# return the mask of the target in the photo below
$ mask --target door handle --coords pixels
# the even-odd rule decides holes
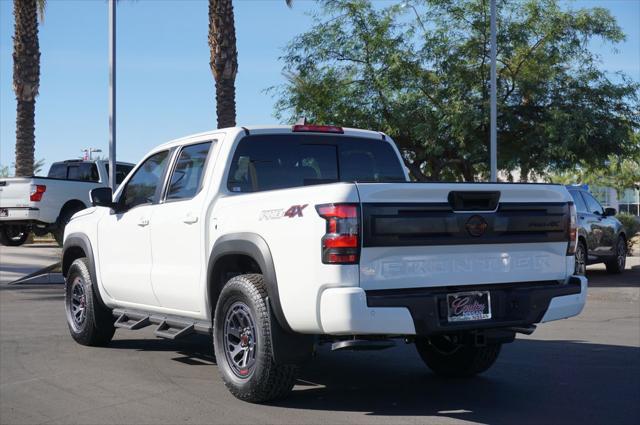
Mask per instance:
[[[145,226],[149,225],[149,220],[145,218],[140,218],[137,224],[141,227],[145,227]]]
[[[197,223],[198,219],[198,217],[196,216],[188,215],[184,217],[182,221],[187,224],[192,224]]]

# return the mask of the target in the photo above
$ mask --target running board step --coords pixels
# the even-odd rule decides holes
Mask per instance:
[[[114,323],[114,327],[130,330],[138,330],[151,325],[148,315],[141,318],[133,318],[127,315],[127,313],[122,313]]]
[[[182,324],[172,323],[166,320],[160,323],[154,332],[155,335],[162,338],[173,340],[187,336],[192,334],[195,332],[193,323],[186,323]]]
[[[154,332],[155,335],[159,337],[173,340],[185,337],[195,333],[212,335],[212,328],[211,324],[188,318],[151,313],[133,310],[119,309],[113,309],[113,315],[117,318],[114,323],[114,327],[130,330],[138,330],[149,326],[153,324],[158,325]]]
[[[351,339],[349,340],[337,341],[332,343],[331,351],[344,350],[362,351],[369,350],[381,350],[393,347],[396,344],[390,340],[377,340],[355,339]]]

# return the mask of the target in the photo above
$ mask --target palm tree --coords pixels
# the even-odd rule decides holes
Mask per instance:
[[[233,7],[232,0],[209,0],[209,33],[208,38],[210,49],[210,66],[216,83],[216,108],[218,124],[218,128],[231,127],[236,126],[235,79],[238,68],[236,38]],[[293,0],[285,0],[287,6],[291,7]]]
[[[30,176],[34,173],[35,127],[35,100],[38,94],[40,81],[40,55],[38,35],[38,12],[42,20],[46,0],[14,0],[14,10],[15,24],[13,61],[14,59],[13,76],[13,88],[16,95],[17,105],[16,130],[16,153],[15,170],[16,176]]]

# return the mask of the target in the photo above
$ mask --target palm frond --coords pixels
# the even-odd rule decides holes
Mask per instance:
[[[39,19],[42,22],[44,22],[45,17],[45,13],[46,5],[47,0],[37,0],[37,4]]]

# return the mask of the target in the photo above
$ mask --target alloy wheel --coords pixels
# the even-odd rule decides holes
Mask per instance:
[[[235,302],[228,310],[225,318],[224,327],[224,349],[227,362],[237,377],[244,379],[248,378],[252,373],[255,367],[257,346],[257,337],[255,323],[250,309],[244,302]]]
[[[83,279],[78,276],[73,279],[71,290],[70,311],[73,326],[76,331],[80,331],[85,323],[87,314],[86,295],[84,283]]]

